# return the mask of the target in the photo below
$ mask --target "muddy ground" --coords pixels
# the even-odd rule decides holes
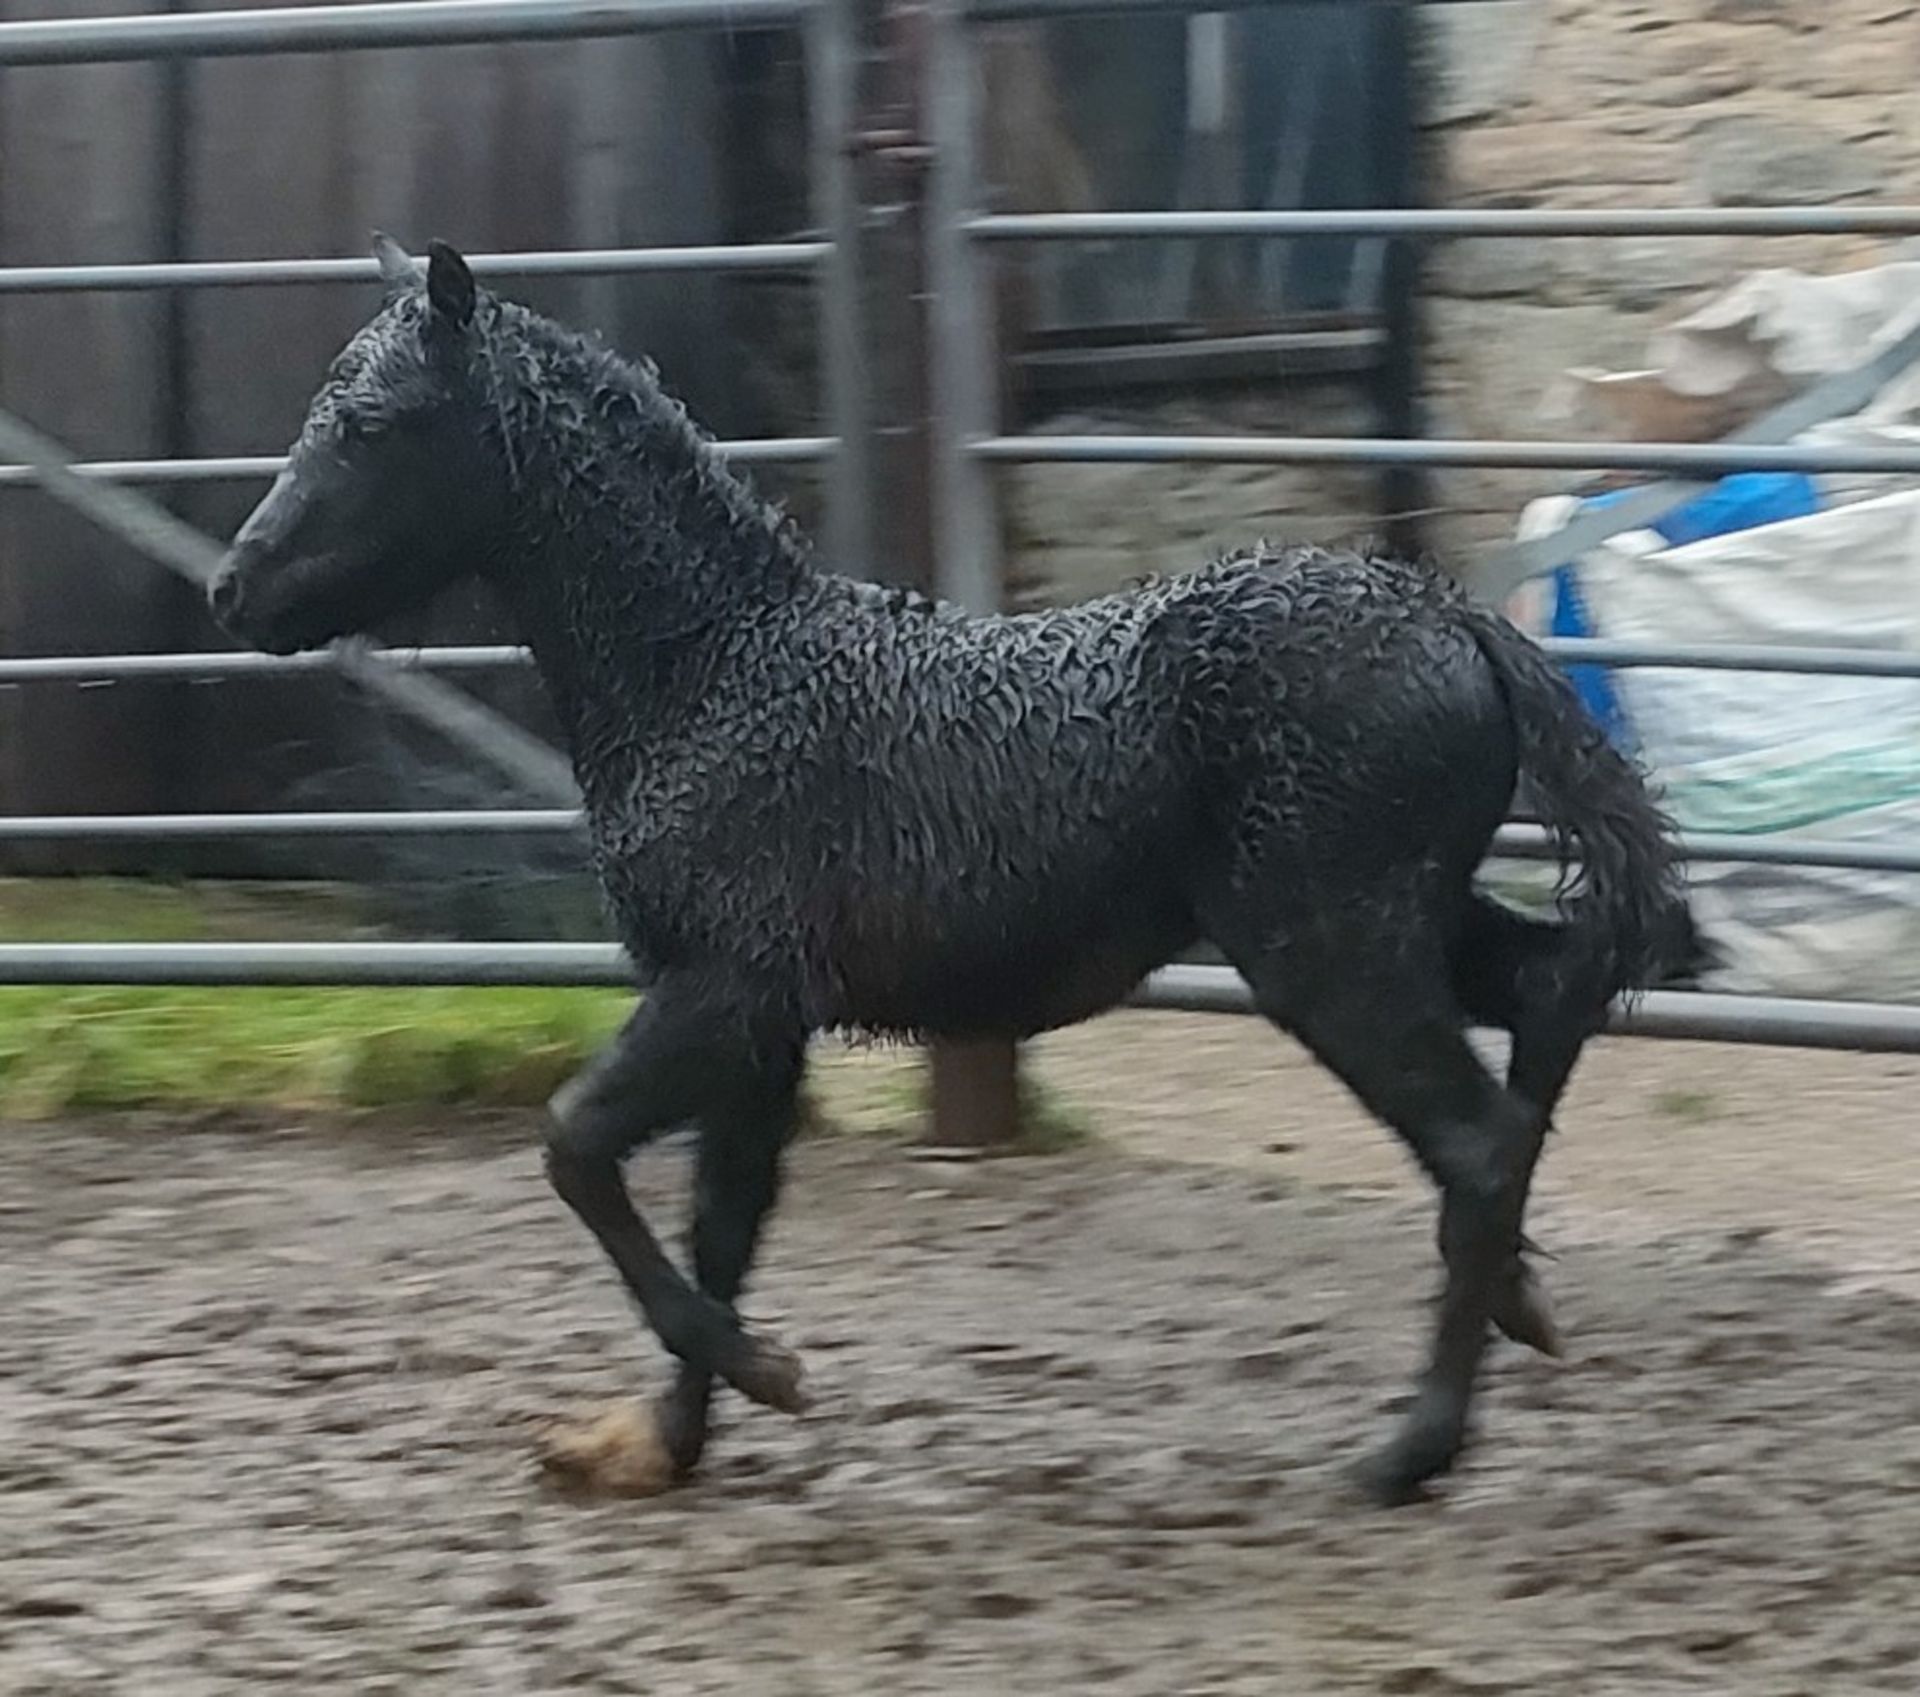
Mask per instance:
[[[1911,1693],[1920,1679],[1920,1071],[1912,1062],[1647,1044],[1597,1048],[1547,1161],[1534,1218],[1573,1353],[1557,1366],[1502,1347],[1491,1371],[1482,1444],[1438,1501],[1389,1514],[1358,1505],[1343,1475],[1409,1378],[1432,1280],[1430,1207],[1396,1154],[1297,1053],[1245,1022],[1126,1014],[1047,1043],[1039,1065],[1100,1135],[1070,1155],[952,1167],[852,1133],[805,1145],[751,1307],[807,1355],[818,1406],[798,1422],[732,1405],[706,1480],[667,1498],[584,1507],[557,1498],[529,1465],[535,1421],[638,1391],[659,1373],[609,1276],[541,1183],[533,1123],[12,1126],[0,1140],[0,1685],[7,1697],[256,1693],[1070,1693]],[[835,1061],[829,1104],[901,1100],[895,1060]],[[677,1198],[685,1157],[668,1149],[637,1163],[643,1191]]]

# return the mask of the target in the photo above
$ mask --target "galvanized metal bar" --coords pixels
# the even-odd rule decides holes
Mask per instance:
[[[1744,644],[1663,644],[1599,638],[1546,637],[1539,640],[1544,650],[1572,664],[1593,664],[1622,669],[1661,668],[1920,680],[1920,653],[1828,647]]]
[[[195,584],[205,585],[213,575],[223,555],[220,545],[154,502],[104,481],[77,474],[64,446],[8,412],[0,411],[0,455],[20,461],[50,496]]]
[[[373,698],[431,728],[455,746],[468,750],[521,788],[526,795],[546,803],[576,806],[580,797],[570,759],[536,735],[462,691],[420,671],[384,665],[374,658],[375,649],[363,641],[336,642],[331,650],[336,670]]]
[[[1539,645],[1564,661],[1620,668],[1672,668],[1920,680],[1920,655],[1894,651],[1795,646],[1650,644],[1608,639],[1547,637]],[[0,687],[54,681],[87,684],[154,679],[209,681],[334,670],[333,657],[323,652],[276,656],[248,650],[229,652],[0,657]],[[528,649],[514,645],[470,645],[405,649],[375,649],[369,657],[381,664],[434,672],[482,671],[515,668],[532,663]]]
[[[1151,240],[1211,238],[1392,237],[1417,240],[1600,237],[1678,237],[1920,234],[1920,205],[1826,207],[1526,208],[1247,209],[1170,211],[1026,213],[978,216],[965,221],[966,233],[979,240],[1002,242]]]
[[[1656,991],[1612,1012],[1607,1030],[1615,1035],[1873,1052],[1920,1053],[1920,1006],[1672,991]]]
[[[687,28],[736,31],[790,26],[804,16],[810,0],[401,0],[382,3],[12,22],[0,25],[0,66],[59,65],[525,41],[610,37]]]
[[[626,953],[614,944],[544,942],[518,943],[241,942],[237,943],[92,943],[0,944],[0,983],[25,984],[257,987],[272,986],[555,986],[613,986],[631,990],[636,976]]]
[[[73,292],[108,292],[301,285],[378,281],[377,263],[372,258],[326,257],[253,260],[53,265],[0,267],[0,295],[32,295]],[[606,276],[689,272],[754,273],[802,271],[817,267],[833,253],[830,241],[541,251],[471,255],[468,263],[478,276],[493,278],[533,278],[559,276]]]
[[[158,459],[73,462],[63,469],[73,476],[132,486],[158,486],[272,479],[286,466],[284,454],[180,459]],[[717,440],[712,446],[734,465],[815,463],[833,458],[839,445],[834,437],[799,437]],[[45,481],[40,467],[32,464],[0,464],[0,488],[37,485]]]
[[[1212,377],[1234,380],[1290,380],[1322,375],[1366,375],[1380,368],[1389,340],[1381,327],[1369,325],[1329,329],[1307,329],[1202,336],[1163,343],[1045,347],[1016,354],[1012,360],[1026,389],[1036,393],[1067,391],[1083,396],[1088,392]]]
[[[1920,1006],[1670,991],[1647,992],[1630,1008],[1616,1008],[1607,1029],[1617,1035],[1878,1052],[1920,1053]],[[1193,1012],[1247,1014],[1256,1012],[1247,985],[1232,968],[1179,964],[1152,974],[1129,1000],[1136,1007]],[[6,971],[6,951],[0,948],[0,976]]]
[[[297,676],[337,670],[333,654],[323,650],[280,656],[249,650],[227,652],[8,657],[0,658],[0,687],[42,682],[62,682],[86,685],[146,680],[219,681],[267,676]],[[529,649],[511,645],[477,645],[413,649],[373,649],[368,657],[378,664],[436,672],[488,671],[523,667],[533,663]]]
[[[970,447],[991,437],[996,425],[996,352],[988,277],[980,251],[965,238],[963,229],[980,188],[978,163],[981,72],[958,0],[934,0],[927,10],[926,117],[930,154],[927,189],[927,282],[930,317],[930,398],[937,587],[947,599],[978,615],[999,610],[1002,593],[998,522],[990,472]]]
[[[0,944],[0,984],[222,986],[584,986],[633,987],[634,969],[618,945],[586,943],[107,943]],[[1623,1035],[1908,1053],[1920,1052],[1920,1006],[1678,992],[1650,992],[1631,1009],[1617,1011],[1608,1029]],[[1230,968],[1182,964],[1152,974],[1128,1001],[1138,1007],[1244,1014],[1254,1012],[1247,986]]]
[[[1920,448],[1817,448],[1793,445],[1597,442],[1228,436],[1062,435],[994,436],[971,445],[979,458],[1002,463],[1386,465],[1555,471],[1680,471],[1715,477],[1742,471],[1795,471],[1900,476],[1920,476]]]
[[[861,44],[853,0],[815,0],[807,20],[805,39],[810,157],[810,188],[816,219],[832,238],[816,279],[820,335],[818,359],[828,428],[839,445],[828,478],[825,523],[826,553],[837,570],[861,577],[873,570],[872,390],[864,356],[861,299],[863,212],[854,175],[851,140],[857,122],[857,78]]]
[[[404,837],[429,836],[549,836],[575,834],[584,828],[585,818],[579,809],[520,809],[360,810],[250,813],[0,816],[0,841],[81,841],[85,840],[214,841],[267,838]]]
[[[573,805],[579,800],[568,760],[510,720],[438,680],[372,661],[365,642],[336,643],[330,652],[335,669],[373,695],[438,731],[540,800]],[[142,494],[72,472],[72,457],[62,444],[0,409],[0,452],[30,465],[53,497],[191,582],[205,586],[217,569],[225,552],[219,544]]]
[[[272,479],[287,464],[284,454],[183,459],[140,459],[73,462],[64,469],[73,476],[132,486],[195,484]],[[0,488],[37,486],[44,480],[40,467],[30,464],[0,464]]]
[[[1270,5],[1325,4],[1328,0],[966,0],[965,13],[974,23],[1103,15],[1128,16],[1147,14],[1196,14],[1263,9]],[[1422,0],[1425,5],[1472,4],[1482,0]],[[1354,4],[1378,3],[1378,0],[1350,0]]]
[[[1667,479],[1625,491],[1609,505],[1577,511],[1559,529],[1507,545],[1477,569],[1473,581],[1484,595],[1501,602],[1522,583],[1590,550],[1618,533],[1651,525],[1667,512],[1711,486],[1709,482]],[[1819,423],[1858,411],[1920,356],[1919,323],[1857,366],[1827,376],[1728,434],[1724,440],[1738,444],[1785,444]]]
[[[1373,108],[1365,143],[1374,179],[1384,199],[1410,206],[1428,187],[1417,165],[1421,127],[1423,70],[1417,37],[1417,0],[1393,0],[1378,7],[1373,23],[1379,60],[1371,92]],[[1385,340],[1382,356],[1368,380],[1377,433],[1385,438],[1422,439],[1429,435],[1422,380],[1424,300],[1421,284],[1426,252],[1420,244],[1392,236],[1377,246],[1377,312]],[[1407,556],[1424,553],[1433,498],[1425,468],[1392,463],[1378,468],[1377,484],[1382,533],[1390,546]]]
[[[337,810],[333,811],[167,814],[0,816],[0,841],[171,840],[424,836],[569,835],[584,828],[585,814],[574,808]],[[1920,851],[1818,840],[1777,841],[1723,833],[1690,833],[1679,838],[1682,857],[1695,862],[1860,870],[1920,875]],[[1528,859],[1550,858],[1554,851],[1546,832],[1534,824],[1512,824],[1496,833],[1493,854]]]
[[[1854,870],[1904,874],[1920,874],[1920,850],[1817,840],[1769,840],[1728,833],[1682,833],[1678,840],[1680,856],[1692,862]],[[1496,832],[1493,854],[1529,859],[1551,858],[1554,851],[1546,832],[1535,824],[1512,824]]]

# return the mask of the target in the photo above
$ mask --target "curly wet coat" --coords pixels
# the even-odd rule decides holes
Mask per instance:
[[[1400,1135],[1440,1187],[1447,1282],[1434,1354],[1412,1414],[1371,1474],[1385,1496],[1407,1496],[1457,1454],[1489,1323],[1538,1348],[1556,1347],[1542,1292],[1519,1255],[1527,1182],[1565,1079],[1612,997],[1659,980],[1688,931],[1669,827],[1641,782],[1538,648],[1431,568],[1364,551],[1259,546],[1203,569],[1073,608],[986,618],[823,570],[793,528],[731,472],[651,369],[476,287],[458,254],[436,245],[423,290],[398,250],[385,250],[390,301],[336,362],[281,482],[241,530],[214,602],[229,626],[266,647],[306,647],[361,628],[471,570],[491,580],[521,622],[569,734],[609,907],[650,991],[621,1039],[557,1099],[549,1168],[683,1368],[661,1412],[664,1443],[683,1469],[702,1452],[714,1373],[765,1403],[798,1406],[798,1364],[731,1312],[773,1201],[809,1035],[831,1026],[900,1034],[1026,1036],[1112,1007],[1150,970],[1204,938],[1242,970],[1264,1014],[1299,1037]],[[1521,781],[1575,873],[1558,924],[1522,918],[1474,889],[1474,875]],[[691,1287],[667,1259],[621,1187],[619,1161],[659,1131],[690,1119],[701,1127]],[[1490,1077],[1463,1039],[1475,1018],[1515,1035],[1505,1084]]]

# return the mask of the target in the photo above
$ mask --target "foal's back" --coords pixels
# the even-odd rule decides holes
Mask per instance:
[[[1354,842],[1318,871],[1336,875],[1432,825],[1407,813],[1446,805],[1458,762],[1484,747],[1493,697],[1468,635],[1449,618],[1445,589],[1407,567],[1313,553],[1249,556],[1122,595],[1046,613],[975,620],[918,598],[825,577],[761,626],[764,654],[742,646],[706,711],[694,716],[672,920],[743,970],[788,973],[810,1023],[912,1030],[1032,1031],[1078,1019],[1110,1003],[1195,936],[1202,896],[1256,859],[1275,869],[1273,833]],[[747,764],[728,763],[727,749],[757,751]]]

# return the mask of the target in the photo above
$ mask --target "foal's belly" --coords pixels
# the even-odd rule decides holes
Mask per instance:
[[[832,1023],[877,1031],[953,1037],[1025,1037],[1078,1022],[1120,1004],[1144,977],[1194,941],[1194,926],[1183,916],[1135,913],[1124,927],[1089,937],[1013,936],[995,947],[930,946],[883,959],[848,962]]]

